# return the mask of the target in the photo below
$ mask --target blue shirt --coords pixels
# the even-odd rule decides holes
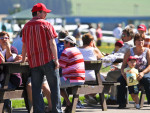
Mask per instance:
[[[61,42],[57,44],[57,49],[58,59],[60,59],[60,57],[62,53],[62,52],[64,49],[64,44],[65,43]]]
[[[18,54],[22,54],[22,44],[23,46],[22,41],[22,37],[18,36],[19,37],[15,38],[12,44],[12,46],[16,47],[18,51]]]

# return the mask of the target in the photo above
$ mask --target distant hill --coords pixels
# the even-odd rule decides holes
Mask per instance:
[[[150,16],[150,7],[149,9],[150,0],[0,0],[0,14],[8,14],[14,10],[14,9],[13,5],[17,3],[21,4],[21,10],[32,8],[35,3],[41,2],[45,4],[46,4],[47,7],[53,11],[53,14],[63,15],[80,16]]]
[[[67,15],[71,14],[72,10],[71,12],[71,2],[67,0],[0,0],[0,14],[9,14],[13,12],[14,10],[14,4],[20,4],[21,7],[19,8],[22,10],[32,8],[34,4],[41,2],[39,3],[44,3],[47,7],[48,8],[52,10],[53,12],[54,10],[53,14],[60,14]]]

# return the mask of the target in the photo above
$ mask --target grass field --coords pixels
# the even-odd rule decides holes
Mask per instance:
[[[73,15],[87,16],[91,15],[89,16],[150,16],[150,7],[149,9],[150,0],[71,0],[72,2],[72,9]]]
[[[107,43],[102,43],[102,46],[100,47],[100,51],[106,53],[111,53],[114,49],[114,44],[112,43],[111,42],[109,46],[108,47]],[[108,72],[110,70],[110,66],[109,66],[105,68],[102,67],[101,69],[101,72]]]

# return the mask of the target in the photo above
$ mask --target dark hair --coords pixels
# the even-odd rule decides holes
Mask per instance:
[[[94,38],[90,33],[87,33],[82,36],[83,45],[89,45],[92,40],[93,42]]]
[[[34,17],[38,15],[37,14],[38,11],[34,12],[32,12],[32,16]],[[42,11],[40,11],[38,12],[42,13]]]
[[[75,47],[76,44],[70,43],[69,41],[70,44],[70,47]],[[67,41],[65,40],[66,45],[68,42],[68,41]]]
[[[146,38],[144,37],[138,33],[136,33],[134,37],[134,44],[135,46],[135,42],[141,38],[144,40]]]
[[[122,31],[123,32],[127,33],[128,38],[130,36],[132,38],[133,38],[135,34],[134,35],[133,29],[129,28],[127,28]]]
[[[58,35],[58,39],[63,39],[70,34],[68,32],[67,30],[61,30]],[[58,40],[61,42],[64,42],[62,41]]]
[[[9,34],[5,31],[1,31],[3,32],[0,32],[0,36],[5,36],[6,34],[9,38]]]

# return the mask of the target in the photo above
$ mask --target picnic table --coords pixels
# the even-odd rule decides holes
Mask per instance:
[[[29,67],[28,63],[20,63],[8,62],[4,62],[6,63],[1,63],[0,66],[3,66],[5,76],[4,87],[0,88],[0,113],[4,112],[3,111],[4,100],[6,99],[21,98],[23,97],[25,101],[26,107],[28,110],[29,113],[28,97],[26,89],[26,83],[28,78],[29,68]],[[20,87],[16,89],[8,89],[8,86],[10,75],[11,74],[13,73],[21,73],[22,77],[22,79],[23,85]]]

